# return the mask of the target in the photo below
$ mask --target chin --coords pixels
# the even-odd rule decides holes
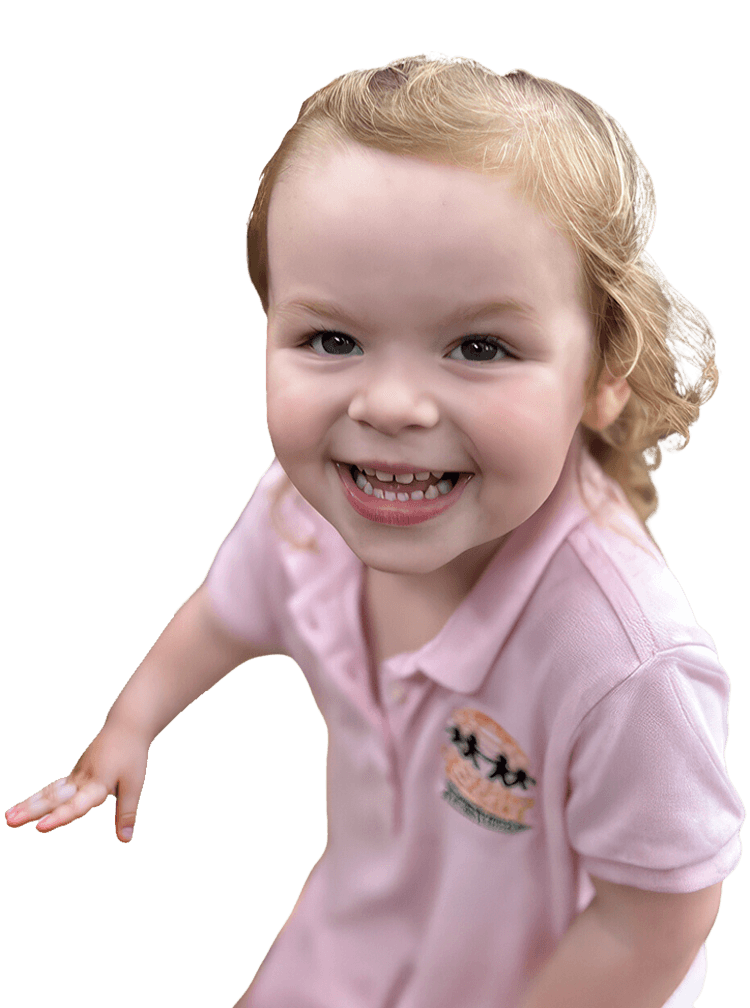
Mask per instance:
[[[461,554],[454,551],[439,551],[425,547],[403,548],[394,551],[393,543],[384,549],[361,547],[355,550],[352,544],[348,544],[352,550],[366,566],[384,573],[403,575],[421,575],[433,573],[457,558]]]

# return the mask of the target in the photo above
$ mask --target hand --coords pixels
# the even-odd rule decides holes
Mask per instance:
[[[37,831],[46,833],[85,815],[90,809],[103,803],[109,794],[116,796],[116,833],[121,842],[129,842],[132,836],[137,807],[145,777],[149,744],[138,734],[118,726],[105,726],[83,754],[70,774],[50,784],[42,790],[5,812],[8,826],[16,827],[38,819]]]

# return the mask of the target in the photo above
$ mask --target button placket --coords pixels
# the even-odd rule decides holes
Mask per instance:
[[[399,705],[403,704],[405,702],[407,695],[406,685],[401,680],[396,680],[390,684],[388,692],[389,697],[392,703]]]

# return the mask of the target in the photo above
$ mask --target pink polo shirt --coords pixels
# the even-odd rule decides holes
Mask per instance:
[[[417,652],[395,655],[376,669],[381,703],[376,702],[362,620],[363,566],[332,527],[292,489],[278,510],[292,536],[315,538],[318,552],[296,548],[281,537],[270,515],[270,496],[284,474],[274,461],[213,563],[206,582],[215,608],[227,627],[265,653],[283,653],[299,663],[328,726],[328,845],[253,983],[249,1002],[260,1008],[516,1008],[528,983],[594,893],[588,875],[657,892],[690,892],[720,882],[737,866],[743,809],[724,769],[728,684],[709,635],[699,627],[677,582],[613,484],[575,439],[556,489],[539,510],[513,533],[437,636]],[[668,1006],[690,1008],[703,983],[703,950]]]

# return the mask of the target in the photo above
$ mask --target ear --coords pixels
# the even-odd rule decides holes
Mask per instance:
[[[584,425],[594,431],[602,431],[611,424],[619,417],[631,394],[631,390],[625,377],[614,378],[605,367],[599,379],[595,390],[589,399],[581,419]]]

